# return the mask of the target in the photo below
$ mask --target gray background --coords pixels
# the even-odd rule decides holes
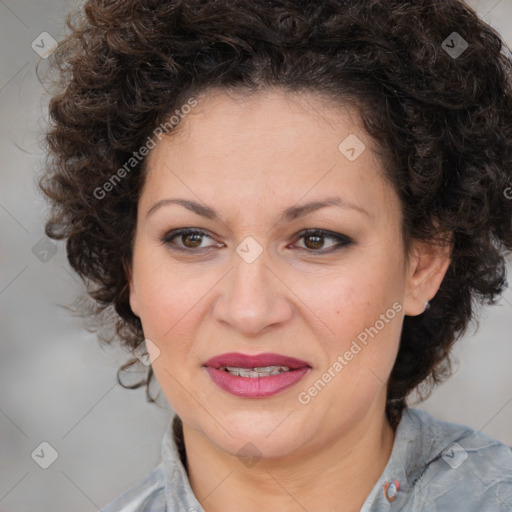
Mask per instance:
[[[0,151],[2,155],[0,185],[0,397],[0,512],[88,512],[97,510],[145,475],[159,460],[160,441],[172,411],[163,399],[157,406],[146,403],[143,390],[127,391],[116,385],[115,372],[125,357],[117,348],[100,348],[95,335],[87,332],[80,320],[69,315],[59,304],[69,304],[81,290],[80,283],[67,264],[62,244],[55,245],[56,254],[45,263],[41,259],[44,252],[32,249],[43,239],[44,202],[36,192],[36,176],[44,162],[40,143],[46,119],[44,90],[37,80],[34,69],[38,56],[30,45],[42,32],[48,32],[58,41],[64,34],[64,15],[79,4],[75,0],[0,0]],[[457,373],[420,406],[440,418],[469,425],[512,446],[512,342],[512,293],[510,288],[495,307],[485,308],[478,333],[471,330],[455,351]],[[470,1],[484,19],[498,29],[512,47],[512,0]],[[56,462],[45,471],[35,463],[30,454],[45,440],[59,452]]]

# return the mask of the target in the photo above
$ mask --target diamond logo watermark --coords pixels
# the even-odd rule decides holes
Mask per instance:
[[[468,457],[468,454],[464,448],[458,443],[454,442],[448,448],[443,451],[441,455],[443,459],[452,469],[456,469],[461,466]]]
[[[456,59],[467,49],[469,45],[465,39],[456,32],[453,32],[445,39],[441,45],[443,49],[448,55],[454,59]]]
[[[366,147],[362,141],[354,134],[351,134],[343,140],[338,147],[339,151],[350,161],[354,161],[365,151]]]
[[[236,249],[236,251],[243,260],[247,263],[252,263],[262,254],[263,250],[261,246],[254,238],[249,236],[240,243]]]
[[[42,263],[46,263],[50,261],[54,257],[57,252],[57,247],[48,237],[44,236],[32,247],[32,252]]]
[[[58,42],[47,32],[43,32],[34,39],[31,45],[32,48],[41,58],[46,59],[53,53],[58,46]]]
[[[134,351],[134,354],[144,366],[148,366],[152,364],[160,355],[160,350],[156,344],[149,339],[145,339],[142,343],[138,345]]]
[[[252,443],[248,442],[237,452],[237,456],[238,456],[240,460],[246,467],[251,468],[262,458],[262,452]]]
[[[57,460],[58,456],[58,452],[47,442],[42,442],[34,450],[31,455],[32,459],[43,469],[47,469]]]

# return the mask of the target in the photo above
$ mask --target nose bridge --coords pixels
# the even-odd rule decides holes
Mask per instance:
[[[291,306],[286,296],[285,287],[274,274],[271,259],[263,248],[253,240],[246,240],[237,247],[237,252],[233,254],[233,267],[227,276],[228,284],[224,289],[215,309],[216,318],[229,324],[238,331],[248,334],[256,334],[270,325],[285,321],[290,317],[292,311]]]

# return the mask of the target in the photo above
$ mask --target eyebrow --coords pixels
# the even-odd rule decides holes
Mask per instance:
[[[319,209],[330,206],[335,206],[346,209],[351,209],[372,217],[368,211],[354,203],[346,199],[336,196],[331,196],[322,200],[312,201],[299,206],[293,206],[286,209],[279,218],[278,222],[282,222],[283,220],[290,221],[313,212]],[[147,218],[161,208],[169,205],[176,204],[180,205],[197,214],[206,218],[215,220],[216,219],[220,220],[219,214],[212,208],[194,201],[178,198],[171,198],[161,200],[156,203],[150,208],[146,214]]]

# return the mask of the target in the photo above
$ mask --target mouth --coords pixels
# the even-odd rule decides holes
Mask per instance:
[[[247,368],[235,367],[230,367],[224,366],[219,368],[219,370],[222,370],[232,375],[241,377],[250,378],[267,377],[273,375],[278,375],[282,373],[291,371],[290,367],[280,366],[272,366]]]
[[[311,366],[305,361],[277,354],[268,353],[256,355],[249,355],[237,353],[229,353],[220,355],[210,359],[203,365],[214,383],[222,389],[238,397],[253,398],[263,398],[275,395],[291,387],[297,383],[311,370]]]

